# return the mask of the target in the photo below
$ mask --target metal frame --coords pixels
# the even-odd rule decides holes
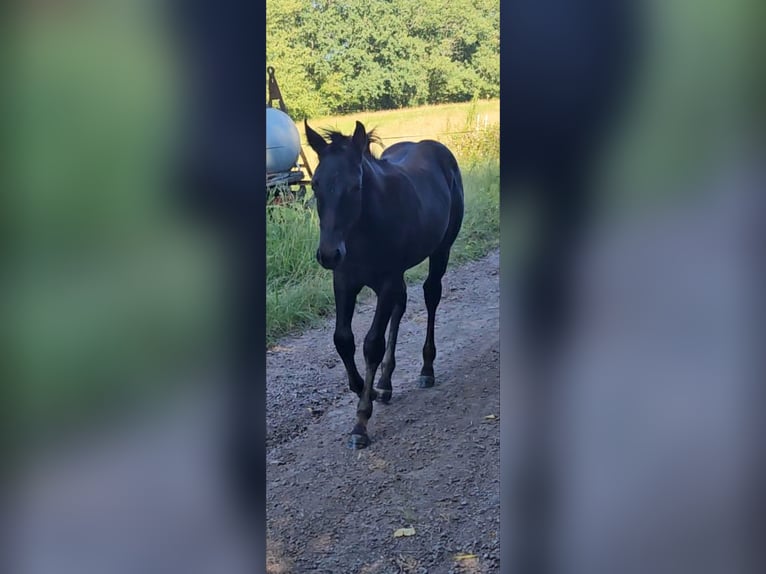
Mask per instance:
[[[273,108],[274,101],[278,99],[279,105],[279,109],[283,112],[289,115],[283,98],[275,76],[275,70],[273,66],[267,67],[268,79],[268,89],[269,95],[267,105]],[[302,146],[300,146],[300,156],[303,161],[303,166],[308,173],[309,178],[314,175],[309,164]],[[303,183],[310,183],[310,179]]]

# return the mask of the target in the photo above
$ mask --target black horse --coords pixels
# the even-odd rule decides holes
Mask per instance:
[[[429,271],[423,287],[428,319],[419,386],[427,389],[435,384],[433,363],[436,355],[434,336],[435,314],[442,292],[441,281],[447,267],[452,246],[461,228],[464,210],[462,177],[456,159],[446,146],[436,141],[402,142],[388,147],[378,159],[372,155],[369,144],[377,138],[358,121],[353,135],[347,136],[335,131],[325,131],[328,141],[305,123],[307,141],[320,158],[312,182],[320,223],[320,238],[316,258],[323,267],[333,271],[336,318],[334,343],[347,371],[350,389],[358,395],[357,419],[349,443],[352,448],[364,448],[370,443],[366,428],[373,411],[373,400],[389,403],[392,395],[391,377],[395,366],[395,349],[400,321],[406,309],[407,295],[404,272],[429,258]],[[352,330],[352,319],[358,294],[365,285],[377,294],[377,306],[372,324],[364,340],[365,376],[360,375],[355,362],[355,342]],[[373,384],[379,365],[382,371],[375,391]],[[388,342],[384,337],[389,323]]]

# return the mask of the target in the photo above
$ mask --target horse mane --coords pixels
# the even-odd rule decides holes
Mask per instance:
[[[322,131],[324,136],[330,140],[330,146],[339,149],[343,149],[351,145],[352,139],[352,135],[346,135],[335,129],[323,129]],[[374,159],[376,159],[370,148],[371,144],[376,143],[382,146],[382,138],[377,134],[376,127],[367,132],[367,140],[366,155]]]

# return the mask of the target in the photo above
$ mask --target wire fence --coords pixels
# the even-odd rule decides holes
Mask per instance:
[[[398,140],[416,140],[425,138],[432,139],[437,139],[443,136],[474,134],[479,129],[485,129],[491,125],[488,121],[482,124],[481,127],[467,130],[454,131],[433,133],[433,132],[421,134],[409,135],[387,136],[377,136],[378,139],[383,141]],[[308,144],[304,134],[301,134],[301,142],[304,147]]]
[[[394,136],[380,137],[379,139],[383,140],[402,139],[415,139],[429,137],[427,138],[431,138],[443,136],[466,134],[474,133],[476,130],[464,130],[460,131],[433,133],[416,135]]]

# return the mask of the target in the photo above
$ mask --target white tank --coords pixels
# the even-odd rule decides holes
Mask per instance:
[[[277,173],[290,171],[295,165],[298,159],[301,147],[298,129],[292,119],[279,109],[266,107],[266,173]]]

